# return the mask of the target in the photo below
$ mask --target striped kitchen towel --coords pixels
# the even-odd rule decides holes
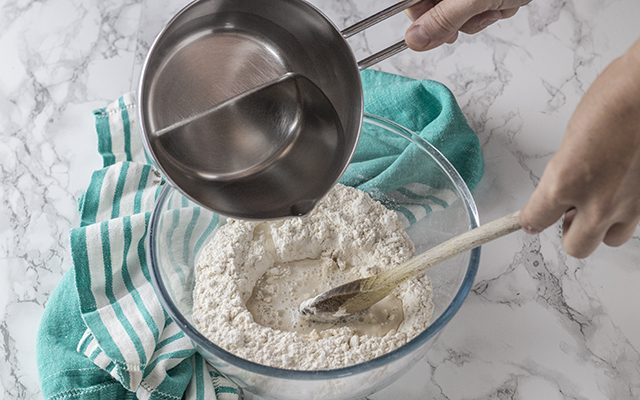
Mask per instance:
[[[105,167],[94,172],[88,188],[80,201],[81,225],[70,233],[73,265],[49,300],[41,323],[37,346],[42,392],[50,400],[81,399],[205,399],[234,400],[240,398],[239,389],[205,362],[179,327],[164,311],[151,285],[146,247],[150,215],[164,182],[145,154],[135,120],[134,101],[131,95],[125,95],[107,107],[95,112],[99,151]],[[365,110],[404,125],[435,145],[451,162],[471,188],[478,182],[482,174],[482,157],[477,137],[469,127],[451,92],[441,84],[431,81],[419,81],[375,71],[364,71],[362,75],[365,92]],[[364,127],[350,166],[342,177],[341,182],[368,192],[374,197],[381,193],[392,200],[387,206],[398,211],[410,226],[437,209],[448,207],[457,196],[445,182],[438,182],[433,171],[439,165],[427,163],[417,147],[400,138],[394,138],[372,125]],[[205,217],[199,208],[186,203],[170,207],[169,223],[160,229],[160,234],[167,235],[167,256],[202,246],[220,221]],[[193,277],[177,263],[170,284],[183,285]],[[189,304],[191,299],[175,299]]]
[[[98,373],[85,365],[64,365],[70,357],[42,366],[46,361],[47,338],[42,339],[38,349],[44,396],[58,400],[69,398],[120,398],[132,396],[139,399],[207,399],[234,400],[240,398],[238,389],[203,360],[190,341],[163,309],[151,285],[145,246],[150,215],[164,181],[147,161],[135,123],[134,102],[131,95],[125,95],[107,107],[95,112],[99,151],[105,167],[93,173],[89,186],[80,202],[81,225],[71,232],[71,250],[79,310],[84,326],[83,332],[65,332],[76,342],[71,344],[76,351],[91,361],[94,368],[107,373],[120,387],[102,380],[94,385]],[[189,237],[201,244],[208,235],[206,220],[189,230]],[[41,333],[57,323],[64,325],[68,315],[60,313],[43,320]],[[176,213],[176,226],[187,226],[194,212],[186,209]],[[176,230],[177,234],[187,235]]]

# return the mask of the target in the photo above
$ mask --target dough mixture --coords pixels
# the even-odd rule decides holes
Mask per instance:
[[[397,215],[362,191],[338,184],[308,216],[267,222],[242,221],[230,219],[218,229],[213,238],[203,249],[196,266],[193,317],[196,327],[214,343],[240,357],[265,365],[287,369],[306,370],[334,369],[360,363],[387,353],[406,343],[426,328],[432,317],[431,286],[426,276],[405,283],[367,312],[334,324],[312,322],[300,316],[298,309],[301,302],[337,285],[396,266],[413,256],[414,248]]]

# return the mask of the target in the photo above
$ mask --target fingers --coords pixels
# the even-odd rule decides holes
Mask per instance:
[[[491,11],[487,11],[473,17],[463,24],[459,31],[469,34],[474,34],[479,32],[497,21],[502,18],[502,14],[500,11],[492,10]]]
[[[517,7],[514,8],[506,9],[500,11],[502,15],[501,18],[504,19],[512,17],[518,12],[519,8]]]
[[[563,224],[562,228],[563,234],[566,234],[570,228],[577,211],[575,208],[572,208],[566,212],[563,217]]]
[[[486,2],[492,4],[487,8],[493,9],[497,9],[504,10],[518,8],[528,4],[533,0],[493,0]]]
[[[437,4],[438,0],[424,0],[412,7],[405,11],[412,21],[414,21],[422,15],[432,8]]]
[[[449,44],[450,44],[454,43],[457,39],[459,35],[458,36],[458,31],[444,41]]]
[[[460,31],[469,34],[473,34],[478,33],[499,20],[509,18],[515,15],[519,8],[511,8],[513,9],[499,10],[494,10],[486,11],[469,19],[466,23],[462,25]]]
[[[564,214],[563,223],[563,246],[567,254],[577,258],[584,258],[590,255],[598,246],[602,242],[609,246],[616,247],[622,245],[631,239],[637,228],[640,218],[636,218],[631,221],[619,222],[609,226],[605,219],[592,217],[593,215],[584,209],[578,210],[572,208]],[[536,191],[529,202],[522,211],[520,215],[520,223],[528,233],[538,233],[559,219],[558,213],[549,212],[550,209],[561,210],[561,206],[554,208],[544,201],[542,196],[537,199],[533,197],[544,195],[535,195],[540,191]]]
[[[569,228],[563,237],[563,245],[567,254],[577,258],[584,258],[590,255],[598,246],[603,240],[607,231],[607,226],[597,222],[584,210],[578,210]]]
[[[408,46],[414,50],[423,51],[435,48],[448,40],[455,32],[460,31],[467,33],[476,33],[500,19],[511,17],[516,13],[519,7],[529,4],[530,0],[423,0],[422,2],[411,8],[407,12],[409,16],[414,22],[405,35]]]
[[[437,3],[415,21],[407,32],[405,38],[408,45],[411,49],[422,51],[434,48],[442,44],[457,31],[470,19],[474,16],[485,11],[484,7],[487,3],[470,0],[461,0],[457,1],[445,0]]]
[[[604,237],[603,242],[607,245],[613,247],[620,246],[630,240],[638,226],[638,220],[631,222],[623,222],[617,223],[611,226]]]

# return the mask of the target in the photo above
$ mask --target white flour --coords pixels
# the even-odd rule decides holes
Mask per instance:
[[[367,314],[346,323],[332,325],[312,322],[301,319],[297,310],[302,301],[339,284],[396,266],[413,255],[414,248],[397,215],[359,190],[337,185],[307,217],[267,222],[254,222],[230,220],[220,228],[202,251],[196,267],[193,316],[196,327],[213,342],[237,356],[262,364],[280,368],[304,370],[334,369],[366,361],[384,354],[404,344],[426,328],[432,317],[431,287],[426,277],[415,279],[402,285]]]

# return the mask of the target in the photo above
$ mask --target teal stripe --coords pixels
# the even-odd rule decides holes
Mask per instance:
[[[394,208],[403,214],[408,220],[411,226],[412,225],[416,222],[416,219],[413,213],[406,208],[404,207],[398,206]]]
[[[160,194],[162,189],[163,189],[164,181],[162,181],[158,186],[156,189],[154,197],[155,200],[157,200]]]
[[[109,362],[105,368],[106,371],[110,373],[112,372],[115,367],[115,364],[113,362]]]
[[[124,255],[122,271],[122,277],[125,285],[134,300],[138,309],[142,315],[147,325],[151,331],[155,341],[157,342],[160,336],[160,333],[158,328],[150,313],[146,307],[137,289],[133,283],[128,268],[127,256],[129,253],[132,241],[132,229],[130,215],[123,218],[124,242]]]
[[[209,224],[205,230],[200,236],[198,240],[196,242],[194,248],[194,254],[197,254],[204,243],[205,240],[210,236],[212,232],[218,225],[218,219],[219,221],[218,215],[214,214],[212,214],[212,216],[211,220]]]
[[[114,164],[116,160],[114,153],[113,155],[112,146],[111,135],[107,110],[105,108],[94,111],[96,130],[98,137],[98,149],[103,159],[103,166],[106,167]]]
[[[404,187],[401,187],[397,189],[397,193],[398,192],[404,195],[409,198],[416,200],[422,200],[424,197],[417,194]]]
[[[94,334],[94,336],[100,338],[100,345],[106,356],[113,360],[124,362],[124,358],[118,347],[103,322],[97,310],[90,313],[83,314],[83,318]],[[129,385],[129,381],[128,377],[123,377],[123,385]]]
[[[72,238],[72,255],[76,280],[76,285],[81,307],[83,318],[94,335],[96,341],[99,334],[101,347],[110,358],[124,359],[119,349],[114,342],[96,309],[96,302],[91,289],[91,283],[87,250],[86,243],[86,229],[74,229],[71,234]]]
[[[442,206],[443,208],[447,206],[447,204],[441,200],[432,195],[422,196],[415,193],[405,188],[398,188],[397,191],[410,199],[419,201],[415,203],[411,203],[411,205],[416,205],[420,206],[425,209],[427,213],[431,213],[433,208],[427,203],[424,202],[429,199],[431,202]]]
[[[149,155],[146,149],[146,148],[143,147],[143,153],[147,164],[153,165],[153,161]]]
[[[181,207],[184,208],[188,207],[188,200],[185,196],[181,196]]]
[[[216,394],[236,394],[238,393],[237,389],[232,387],[226,386],[214,386],[214,390]]]
[[[100,202],[100,195],[104,179],[109,169],[105,168],[95,171],[92,175],[91,180],[88,188],[84,195],[81,219],[81,226],[91,225],[95,223]]]
[[[184,338],[185,334],[181,331],[163,340],[156,345],[156,349],[155,350],[157,351],[163,347],[178,340],[182,338]]]
[[[183,243],[183,260],[186,260],[187,266],[192,266],[192,261],[191,259],[193,256],[190,245],[193,232],[200,215],[200,207],[194,207],[192,216],[190,221],[186,228]]]
[[[141,269],[144,276],[148,282],[151,282],[146,256],[146,249],[145,247],[150,217],[150,213],[145,213],[144,218],[144,232],[137,244],[137,250],[138,256],[140,263]]]
[[[93,361],[94,361],[100,352],[102,350],[98,347],[95,348],[93,352],[89,355],[89,359]],[[84,352],[83,353],[84,355]]]
[[[196,386],[196,399],[204,399],[204,378],[203,374],[204,366],[202,361],[202,357],[195,357],[195,368],[194,374],[195,372]]]
[[[132,161],[133,159],[131,152],[131,133],[129,116],[127,108],[123,97],[121,96],[118,101],[119,103],[123,125],[124,137],[124,148],[127,161]]]
[[[86,228],[78,228],[71,231],[71,250],[75,274],[76,285],[82,311],[95,311],[97,307],[95,298],[91,289],[91,280],[88,257],[86,234]]]
[[[193,355],[195,350],[178,350],[178,351],[162,354],[157,357],[145,368],[144,377],[145,378],[154,370],[157,364],[163,360],[168,359],[185,359]]]
[[[432,209],[430,205],[426,203],[422,204],[417,204],[420,206],[425,209],[426,213],[428,214],[432,212]]]
[[[150,166],[143,166],[140,179],[136,193],[134,197],[134,206],[133,213],[138,213],[142,212],[142,196],[147,185],[148,178],[150,170]]]
[[[444,208],[446,208],[449,206],[447,202],[435,196],[431,195],[427,195],[426,198],[430,200],[431,200],[431,202],[436,204]]]
[[[142,343],[130,322],[124,313],[113,292],[113,275],[111,261],[111,255],[109,233],[109,228],[107,223],[102,223],[100,227],[101,229],[101,234],[103,257],[105,273],[105,292],[106,296],[109,300],[117,318],[129,337],[130,337],[138,354],[141,365],[143,367],[146,360]]]
[[[116,186],[114,194],[111,218],[118,218],[120,215],[120,205],[123,192],[126,181],[129,163],[122,163]]]

